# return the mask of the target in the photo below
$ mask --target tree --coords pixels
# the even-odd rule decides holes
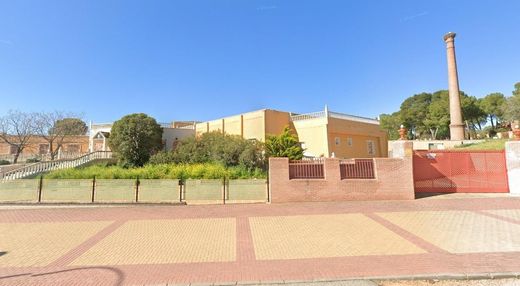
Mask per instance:
[[[515,89],[512,93],[514,94],[512,95],[520,95],[520,82],[518,82],[514,85]]]
[[[150,158],[150,156],[160,150],[162,146],[162,129],[155,119],[143,113],[137,113],[124,116],[113,124],[108,142],[111,150],[117,153],[121,164],[127,166],[143,166]]]
[[[450,122],[449,105],[449,96],[446,90],[435,92],[432,96],[432,100],[429,106],[426,118],[424,122],[430,132],[431,138],[435,140],[439,137],[443,138],[447,138],[449,135],[449,126]]]
[[[12,148],[14,148],[14,154],[13,163],[16,164],[18,160],[19,156],[27,146],[34,135],[35,131],[35,122],[34,120],[35,114],[31,113],[26,113],[18,111],[10,111],[4,116],[0,117],[0,138],[5,142]]]
[[[49,143],[49,149],[50,159],[54,160],[62,146],[67,136],[83,135],[87,133],[88,128],[85,122],[78,118],[74,118],[75,115],[62,113],[64,112],[56,111],[55,112],[45,113],[44,112],[36,114],[35,118],[36,134]]]
[[[281,135],[275,136],[269,136],[266,140],[265,145],[266,153],[267,157],[287,157],[291,160],[299,160],[303,158],[303,154],[304,150],[298,140],[297,136],[292,133],[290,127],[285,127]]]
[[[427,118],[428,106],[430,105],[432,96],[430,93],[420,93],[408,98],[401,104],[400,113],[403,124],[406,128],[410,130],[414,139],[420,137],[422,133],[429,131],[425,124],[426,116]]]
[[[485,97],[480,100],[480,106],[482,110],[486,113],[489,118],[492,128],[495,129],[498,125],[499,121],[501,121],[503,116],[503,110],[502,108],[506,101],[505,96],[501,93],[491,93]]]
[[[389,140],[396,140],[400,138],[399,131],[400,127],[402,123],[400,112],[395,112],[391,114],[381,114],[379,118],[380,122],[380,127],[388,133]]]
[[[487,115],[482,109],[477,98],[473,96],[469,96],[461,92],[461,106],[462,110],[463,118],[467,123],[470,130],[476,130],[477,128],[482,131],[482,127],[487,121]]]
[[[504,115],[504,119],[510,122],[512,122],[516,120],[520,120],[520,82],[519,82],[515,84],[515,89],[513,92],[513,96],[507,98],[506,103],[503,107]]]

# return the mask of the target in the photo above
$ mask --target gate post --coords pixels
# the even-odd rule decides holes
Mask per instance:
[[[507,172],[509,191],[512,194],[520,196],[520,141],[509,141],[505,143],[505,152]]]
[[[415,199],[414,169],[413,162],[413,141],[401,141],[394,141],[392,144],[392,159],[403,159],[403,168],[401,172],[401,178],[395,178],[401,181],[400,185],[402,190],[406,190],[409,199]],[[377,173],[377,165],[375,165],[376,171]]]

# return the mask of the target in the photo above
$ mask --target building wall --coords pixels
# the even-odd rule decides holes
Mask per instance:
[[[85,135],[81,136],[68,136],[64,138],[62,147],[62,151],[67,152],[72,149],[76,150],[80,153],[84,153],[88,152],[89,142],[89,137]],[[49,145],[48,141],[46,141],[43,137],[37,136],[33,136],[29,141],[26,147],[22,151],[21,155],[25,156],[34,155],[40,155],[40,145]],[[10,145],[0,139],[0,155],[11,155],[11,150]],[[57,148],[54,145],[53,148]]]
[[[263,142],[270,135],[279,135],[287,125],[293,129],[306,150],[306,155],[320,157],[331,157],[333,152],[336,158],[349,158],[386,157],[388,152],[386,132],[381,131],[379,124],[372,124],[353,120],[330,117],[319,117],[292,121],[290,113],[276,110],[265,109],[196,124],[196,132],[197,136],[205,132],[218,131],[233,135],[239,135],[246,139],[255,139]],[[374,153],[369,155],[367,141],[372,141],[374,145]],[[353,146],[347,146],[347,138],[352,138]],[[335,144],[335,137],[340,137],[340,145]]]
[[[162,137],[165,149],[166,150],[168,151],[173,150],[177,143],[179,141],[185,138],[191,137],[195,136],[195,131],[194,129],[172,128],[163,128],[163,132]]]
[[[327,126],[327,118],[314,118],[316,119],[299,120],[293,122],[299,141],[302,142],[302,147],[305,148],[305,155],[309,156],[320,157],[328,157],[329,151],[328,147],[327,134],[328,133]]]
[[[196,130],[187,128],[163,127],[163,131],[162,138],[164,144],[165,150],[172,150],[176,141],[182,140],[182,139],[195,136]],[[103,139],[94,139],[94,138],[98,132],[106,132],[110,133],[111,131],[112,124],[100,124],[98,125],[91,125],[91,131],[89,137],[89,150],[95,150],[94,145],[97,140],[100,144],[103,144]],[[108,137],[104,143],[105,144],[104,151],[110,151],[110,147],[108,145]],[[207,127],[207,123],[203,125]]]
[[[243,128],[242,124],[243,116],[242,115],[239,115],[235,116],[224,118],[224,124],[225,132],[228,134],[242,136],[243,134]]]
[[[274,135],[278,135],[282,133],[285,127],[288,127],[294,130],[294,126],[291,121],[289,112],[286,112],[266,109],[265,112],[265,135],[267,136]]]
[[[387,157],[388,153],[388,144],[387,133],[381,130],[379,125],[330,117],[328,119],[328,140],[330,155],[333,151],[336,158],[359,158],[382,157]],[[367,141],[372,141],[375,145],[375,154],[372,155],[368,153],[368,145]],[[348,138],[352,138],[352,146],[348,146]],[[340,138],[340,144],[336,145],[336,137]]]
[[[411,144],[403,141],[398,148],[402,149],[395,158],[374,158],[375,179],[340,179],[340,159],[324,159],[324,179],[289,179],[289,160],[285,158],[269,158],[269,182],[271,203],[294,202],[344,201],[355,200],[411,200],[415,198],[413,176],[413,169]]]
[[[260,110],[255,111],[206,122],[196,124],[196,135],[199,136],[203,133],[215,131],[224,132],[227,134],[241,136],[246,139],[255,139],[261,141],[265,141],[266,135],[271,135],[280,134],[284,127],[290,124],[289,113],[271,110]]]
[[[248,139],[255,139],[261,141],[265,141],[265,137],[266,115],[265,110],[260,110],[258,111],[250,112],[243,114],[243,138]]]

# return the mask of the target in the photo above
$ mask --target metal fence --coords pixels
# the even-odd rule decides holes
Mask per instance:
[[[324,179],[324,161],[319,159],[315,160],[291,160],[289,163],[289,179]]]
[[[429,151],[415,151],[413,157],[414,171],[413,169],[415,189],[416,192],[509,192],[505,155],[504,151],[459,151],[437,150],[431,150]]]
[[[53,179],[37,178],[39,179],[24,179],[0,182],[0,203],[174,203],[184,202],[190,204],[201,204],[210,203],[214,204],[237,203],[248,203],[267,202],[269,197],[268,192],[267,180],[263,179],[239,180],[187,180],[183,181],[172,179],[166,180],[152,179]]]
[[[342,160],[340,163],[340,171],[341,179],[375,179],[375,174],[374,159],[351,159],[349,160]]]

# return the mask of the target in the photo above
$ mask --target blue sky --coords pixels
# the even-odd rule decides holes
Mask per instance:
[[[515,82],[520,81],[520,23],[518,19],[520,1],[394,1],[212,0],[162,1],[100,0],[26,1],[0,0],[0,115],[11,109],[30,111],[64,110],[83,114],[84,119],[98,122],[113,121],[128,113],[145,112],[164,122],[175,120],[206,120],[262,108],[269,108],[303,113],[321,110],[326,103],[334,111],[371,117],[397,110],[405,98],[416,93],[447,88],[445,46],[441,37],[448,31],[457,32],[456,45],[461,90],[480,98],[491,92],[501,92],[509,96]]]

